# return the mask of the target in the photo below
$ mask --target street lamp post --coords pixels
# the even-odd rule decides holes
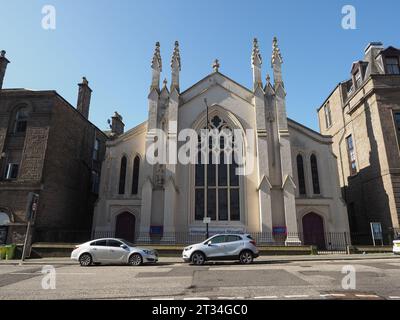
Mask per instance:
[[[206,107],[206,135],[207,151],[207,155],[206,172],[205,195],[205,199],[207,199],[208,195],[208,173],[209,167],[207,166],[211,165],[208,163],[210,159],[209,154],[209,148],[210,150],[209,141],[209,109],[208,105],[207,100],[208,99],[204,98],[204,102]],[[203,221],[206,225],[206,234],[207,240],[209,237],[209,223],[211,222],[211,218],[207,216],[208,206],[208,201],[206,201],[207,205],[205,209],[205,215]],[[215,59],[215,60],[212,67],[213,67],[214,72],[218,73],[218,72],[220,65],[218,59]]]
[[[204,102],[206,106],[206,134],[207,154],[206,156],[208,160],[209,158],[209,134],[208,136],[209,128],[209,110],[207,100],[208,99],[204,98]],[[207,215],[208,205],[207,205],[205,209],[205,216],[203,221],[206,225],[206,239],[210,238],[209,237],[209,224],[211,220]],[[206,173],[205,193],[205,197],[207,200],[208,195],[208,172],[209,168],[208,165],[209,165],[207,160],[206,169]],[[207,201],[205,202],[208,203]]]

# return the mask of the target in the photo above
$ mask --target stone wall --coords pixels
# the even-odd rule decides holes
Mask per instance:
[[[338,158],[338,167],[342,191],[349,208],[349,216],[352,232],[370,233],[370,222],[381,222],[384,229],[399,228],[399,219],[400,195],[396,186],[400,181],[400,158],[398,138],[393,117],[393,111],[400,111],[400,78],[395,76],[379,75],[372,75],[363,85],[349,100],[344,102],[340,99],[341,95],[340,86],[338,86],[328,99],[331,106],[333,124],[330,128],[326,128],[323,107],[318,111],[321,133],[333,135],[333,151]],[[352,134],[356,156],[357,172],[351,176],[346,138]]]
[[[2,179],[0,183],[0,208],[9,214],[13,223],[9,231],[9,242],[19,241],[25,232],[26,226],[25,213],[29,191],[39,193],[40,198],[34,226],[34,241],[46,241],[67,239],[73,241],[84,233],[90,235],[94,201],[97,199],[97,195],[91,192],[92,174],[93,169],[100,173],[102,160],[104,156],[106,136],[97,128],[89,122],[73,107],[53,91],[3,90],[0,95],[0,142],[1,152],[20,155],[16,158],[20,164],[18,179],[10,181]],[[26,133],[13,133],[15,110],[19,105],[25,105],[30,109]],[[99,161],[93,161],[92,156],[95,138],[100,140]],[[1,178],[4,177],[5,160],[2,162]]]

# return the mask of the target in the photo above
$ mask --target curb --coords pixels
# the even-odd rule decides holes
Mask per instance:
[[[372,254],[367,255],[357,254],[358,255],[344,256],[318,256],[302,257],[296,256],[292,257],[282,256],[261,256],[257,259],[255,261],[254,265],[259,265],[263,264],[276,263],[291,262],[295,263],[297,262],[340,261],[352,261],[356,260],[361,261],[365,261],[377,259],[379,260],[390,259],[400,259],[400,257],[393,254],[375,256]],[[76,265],[77,262],[66,259],[52,259],[47,258],[43,259],[27,259],[21,264],[25,266],[32,265]],[[175,260],[173,257],[160,257],[160,263],[183,264],[187,264],[177,257]],[[20,260],[0,260],[0,266],[5,265],[12,265],[16,266],[20,265]],[[163,261],[164,259],[168,259],[167,261]]]

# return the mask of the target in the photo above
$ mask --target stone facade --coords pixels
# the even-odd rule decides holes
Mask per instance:
[[[286,95],[282,73],[282,58],[275,38],[271,62],[274,82],[268,76],[264,85],[262,78],[262,60],[257,40],[254,40],[251,61],[253,73],[253,86],[251,90],[242,86],[219,71],[220,65],[217,59],[213,66],[213,72],[181,93],[179,86],[179,74],[181,67],[179,44],[175,43],[171,61],[171,84],[168,89],[166,79],[160,89],[162,66],[159,42],[157,43],[152,61],[152,78],[148,100],[148,120],[127,132],[117,135],[107,143],[106,154],[103,165],[99,199],[96,206],[93,230],[96,236],[109,235],[125,236],[132,240],[144,240],[151,236],[170,243],[181,241],[177,237],[183,234],[188,235],[204,232],[202,206],[204,193],[211,194],[209,190],[203,190],[202,182],[195,182],[202,169],[198,173],[195,164],[169,163],[162,165],[151,165],[145,155],[155,138],[155,128],[165,131],[169,140],[180,148],[184,143],[177,140],[177,135],[184,129],[190,128],[198,131],[207,125],[207,105],[209,124],[214,123],[242,131],[252,130],[252,135],[247,137],[246,145],[254,144],[251,155],[254,159],[254,169],[247,172],[236,181],[233,174],[229,179],[230,202],[225,203],[223,187],[215,186],[219,205],[206,210],[213,218],[209,227],[211,232],[222,232],[228,230],[253,232],[262,234],[264,243],[276,243],[284,237],[283,242],[292,245],[310,242],[304,236],[305,228],[310,234],[309,222],[311,218],[321,222],[316,233],[349,231],[345,207],[340,195],[336,159],[332,152],[332,140],[287,118],[286,111]],[[301,182],[304,186],[300,193],[297,161],[299,156],[304,160]],[[214,205],[213,195],[209,195],[205,201]],[[134,164],[140,162],[139,173]],[[129,221],[129,227],[121,221]],[[310,159],[316,159],[311,166]]]
[[[390,47],[384,49],[381,43],[370,43],[366,49],[364,60],[353,63],[350,79],[340,83],[328,97],[322,106],[318,109],[318,113],[321,133],[333,136],[333,151],[338,158],[338,166],[341,188],[348,207],[351,232],[361,235],[358,240],[362,242],[371,242],[370,229],[370,222],[380,222],[384,231],[389,237],[393,229],[399,229],[400,203],[399,183],[400,178],[399,132],[400,126],[400,81],[399,66],[400,50]]]
[[[101,164],[103,159],[107,137],[103,132],[87,120],[88,105],[85,116],[54,91],[36,91],[24,89],[1,89],[0,94],[0,151],[1,155],[0,174],[0,216],[8,218],[8,224],[0,226],[7,229],[7,243],[21,243],[25,233],[27,223],[25,215],[27,204],[27,197],[30,191],[40,195],[38,209],[33,225],[33,241],[79,241],[89,238],[94,204],[97,198],[96,181],[100,179]],[[79,87],[88,86],[85,80]]]

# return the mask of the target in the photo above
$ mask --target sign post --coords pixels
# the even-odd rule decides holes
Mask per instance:
[[[370,223],[371,229],[372,238],[373,242],[373,245],[376,246],[376,240],[380,240],[381,242],[382,247],[383,245],[383,240],[382,227],[380,222],[372,222]]]
[[[20,265],[24,262],[26,254],[27,253],[29,240],[31,225],[34,220],[38,207],[39,195],[35,193],[31,192],[28,195],[26,211],[26,218],[28,222],[27,226],[27,230],[26,232],[21,260]]]
[[[203,222],[205,225],[206,223],[206,237],[208,240],[209,236],[209,231],[208,226],[211,221],[211,218],[209,217],[204,217]]]

